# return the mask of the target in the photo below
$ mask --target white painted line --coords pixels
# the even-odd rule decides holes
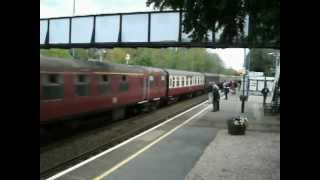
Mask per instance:
[[[149,101],[146,100],[138,102],[138,104],[142,104],[147,102]]]
[[[165,134],[158,138],[154,141],[143,148],[141,149],[137,152],[126,159],[122,161],[113,167],[97,177],[92,180],[100,180],[111,174],[113,172],[127,163],[145,151],[150,148],[154,145],[156,144],[166,137],[171,134],[175,131],[191,121],[192,120],[197,116],[204,112],[205,111],[209,108],[209,105],[197,113],[181,124],[171,130]]]
[[[58,178],[80,167],[102,156],[111,152],[116,149],[121,147],[130,142],[140,137],[161,126],[162,126],[178,117],[182,116],[182,115],[195,109],[208,102],[208,100],[207,100],[203,102],[173,117],[163,122],[156,126],[141,133],[119,144],[111,148],[107,149],[107,150],[84,161],[63,171],[47,179],[48,180],[53,180]]]

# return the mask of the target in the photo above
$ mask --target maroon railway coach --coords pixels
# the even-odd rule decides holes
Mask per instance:
[[[205,78],[204,74],[196,72],[191,72],[187,71],[177,70],[165,69],[168,73],[169,84],[168,89],[168,96],[169,98],[173,98],[178,97],[184,95],[191,95],[195,93],[202,92],[204,91],[205,79]]]
[[[114,109],[120,109],[125,106],[134,104],[148,100],[147,83],[149,73],[143,68],[131,66],[106,63],[93,62],[77,60],[40,57],[40,124],[44,124],[55,120],[64,119],[68,117],[73,117],[89,113],[109,110]],[[149,91],[152,96],[154,91]],[[161,94],[155,94],[154,97]]]

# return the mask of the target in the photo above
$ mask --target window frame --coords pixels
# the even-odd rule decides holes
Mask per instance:
[[[75,92],[74,94],[78,97],[87,97],[91,96],[91,87],[90,89],[91,82],[90,75],[86,73],[77,73],[76,75],[75,73],[74,82]],[[82,87],[80,86],[85,86],[87,93],[84,95],[79,94],[78,92],[78,88]],[[85,77],[85,81],[79,81],[79,77],[81,76],[84,76]]]
[[[112,78],[111,77],[113,76],[106,74],[102,74],[97,76],[98,78],[97,77],[98,81],[98,85],[99,95],[104,96],[105,96],[109,95],[111,90],[112,90],[111,87]],[[108,77],[108,81],[104,81],[104,78],[105,76]],[[107,89],[102,89],[105,88]]]
[[[128,77],[129,79],[128,75],[124,74],[122,74],[121,77],[118,89],[120,92],[125,92],[129,91],[130,88],[129,85]]]
[[[64,92],[64,78],[63,74],[59,73],[54,73],[48,72],[50,73],[40,73],[41,87],[41,93],[40,100],[43,101],[52,101],[63,100],[65,95]],[[43,92],[47,92],[45,90],[45,88],[49,88],[51,87],[56,87],[60,88],[60,92],[59,92],[61,95],[57,97],[50,98],[46,97],[45,99],[46,94]],[[53,75],[57,76],[57,80],[58,79],[56,83],[50,82],[50,79],[49,81],[51,75]]]

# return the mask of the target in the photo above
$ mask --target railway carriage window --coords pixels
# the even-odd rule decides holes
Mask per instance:
[[[176,85],[174,86],[179,87],[179,86],[180,82],[179,84],[180,78],[179,76],[176,76]]]
[[[100,76],[99,77],[99,91],[101,95],[107,95],[111,90],[111,85],[110,81],[111,81],[109,76],[107,75],[102,75]]]
[[[155,85],[154,76],[149,76],[149,80],[150,86],[154,86]]]
[[[48,78],[49,83],[56,84],[58,83],[58,75],[56,74],[50,74],[49,73]]]
[[[184,77],[181,77],[182,81],[181,79],[181,86],[183,87],[185,84]]]
[[[128,76],[124,75],[122,77],[122,82],[126,82],[127,81],[127,77]]]
[[[41,100],[47,100],[58,99],[62,99],[64,95],[63,77],[59,74],[43,74],[42,76],[41,74],[42,83]]]
[[[108,83],[109,81],[109,76],[107,75],[103,75],[101,76],[102,78],[102,82],[104,83]]]
[[[186,87],[188,84],[188,82],[187,77],[184,77],[185,85]]]
[[[129,90],[128,77],[126,75],[122,75],[121,79],[122,81],[120,83],[119,90],[122,91],[128,91]]]
[[[161,76],[161,80],[164,81],[165,81],[165,76]]]
[[[172,77],[172,86],[174,89],[175,85],[175,77]]]
[[[176,80],[177,84],[176,86],[179,87],[180,86],[180,82],[181,80],[179,75],[177,78],[177,82]]]
[[[89,96],[90,94],[89,78],[88,75],[80,74],[78,75],[76,75],[76,80],[75,85],[76,87],[75,92],[76,90],[76,95],[81,96]]]
[[[189,85],[188,81],[188,77],[185,77],[185,81],[186,81],[185,85],[188,86]]]

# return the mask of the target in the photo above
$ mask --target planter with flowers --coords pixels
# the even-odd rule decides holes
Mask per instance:
[[[232,119],[228,120],[228,130],[229,134],[234,135],[244,135],[247,127],[248,127],[248,119],[245,117],[239,116],[241,117],[236,117]]]

